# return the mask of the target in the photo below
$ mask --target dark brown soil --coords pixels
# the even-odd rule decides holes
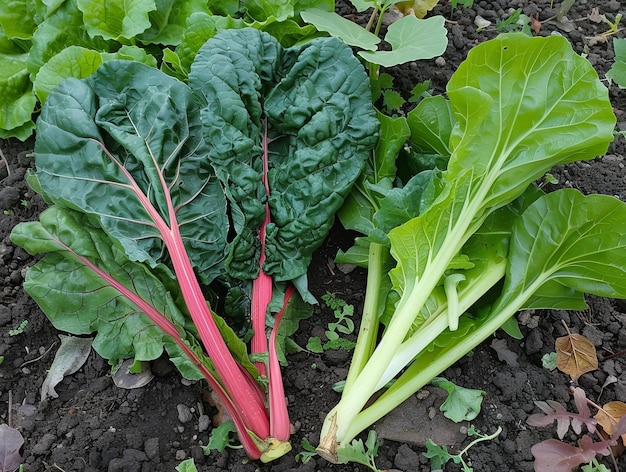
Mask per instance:
[[[58,385],[59,398],[40,403],[40,388],[59,345],[58,333],[21,288],[25,271],[36,261],[9,241],[9,233],[18,222],[34,220],[46,204],[25,184],[24,175],[33,164],[32,141],[26,142],[0,141],[0,164],[0,354],[5,360],[0,366],[0,421],[19,429],[24,437],[24,471],[158,472],[171,471],[185,458],[194,457],[199,471],[365,471],[365,467],[354,465],[332,465],[316,456],[305,464],[294,461],[304,438],[316,445],[325,413],[339,400],[331,386],[346,375],[351,356],[345,351],[329,351],[321,355],[305,352],[291,355],[284,376],[294,434],[292,439],[293,451],[270,465],[247,461],[241,449],[230,449],[204,457],[201,446],[208,443],[210,430],[199,426],[201,415],[214,412],[202,399],[205,384],[185,382],[166,362],[155,362],[156,378],[145,387],[126,391],[113,385],[108,364],[92,352],[85,366]],[[488,342],[443,374],[458,385],[487,391],[482,412],[474,423],[479,430],[490,432],[500,425],[504,430],[498,438],[470,449],[469,458],[476,472],[533,471],[531,445],[555,435],[554,429],[530,427],[525,421],[536,409],[533,401],[551,399],[572,406],[567,376],[542,368],[541,355],[554,350],[554,338],[565,334],[561,320],[593,341],[601,357],[626,349],[626,306],[621,303],[589,297],[590,310],[583,312],[554,311],[531,313],[522,329],[526,338],[519,342],[498,333],[517,357],[518,366],[512,367],[500,360]],[[408,93],[416,83],[430,79],[436,92],[443,92],[448,78],[473,46],[497,35],[495,24],[507,17],[511,9],[522,8],[526,15],[536,14],[541,24],[540,35],[561,34],[568,38],[577,52],[586,54],[602,79],[613,61],[612,37],[603,42],[589,40],[608,30],[608,24],[593,21],[592,8],[612,19],[621,7],[618,1],[578,0],[567,15],[568,23],[558,23],[552,19],[563,5],[558,1],[523,2],[506,0],[482,0],[470,8],[460,6],[453,10],[446,0],[433,11],[447,17],[450,43],[442,59],[426,61],[390,70],[397,87]],[[586,193],[613,194],[626,202],[625,139],[619,136],[607,155],[590,162],[569,165],[555,170],[560,186],[576,187]],[[315,257],[310,272],[311,290],[318,298],[328,290],[356,306],[357,314],[363,300],[364,272],[358,268],[346,275],[332,263],[338,248],[348,248],[352,237],[337,227]],[[626,356],[601,362],[598,370],[581,376],[579,383],[593,399],[626,401]],[[431,470],[422,446],[386,440],[378,452],[377,467],[414,471]],[[321,334],[332,315],[327,307],[317,305],[313,319],[303,322],[295,340],[303,347],[310,336]],[[622,130],[626,128],[626,92],[610,84],[610,95]],[[478,14],[493,24],[479,33],[474,22]],[[352,9],[342,7],[341,14],[362,20]],[[20,334],[9,334],[24,321],[29,322]],[[614,375],[618,381],[601,389],[609,375]],[[620,469],[626,471],[626,459],[618,458]],[[446,470],[460,470],[458,465],[448,465]],[[405,410],[404,415],[418,415],[415,411]],[[452,446],[456,450],[469,440]],[[625,37],[620,30],[615,37]]]

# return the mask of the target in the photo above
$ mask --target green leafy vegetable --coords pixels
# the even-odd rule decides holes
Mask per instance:
[[[333,38],[320,38],[300,46],[284,49],[274,37],[254,29],[224,30],[206,43],[193,62],[189,86],[161,71],[135,61],[108,60],[86,79],[66,79],[49,95],[38,122],[35,148],[36,186],[53,206],[41,214],[40,221],[18,225],[12,232],[13,241],[44,258],[30,270],[24,286],[58,328],[77,334],[97,332],[93,348],[116,365],[121,359],[153,360],[166,350],[184,376],[206,379],[232,417],[247,455],[267,462],[288,452],[290,430],[277,349],[281,320],[297,287],[304,298],[309,298],[305,273],[313,251],[325,237],[333,217],[353,183],[377,137],[378,124],[371,101],[366,72],[347,46]],[[212,286],[227,294],[236,311],[251,312],[254,334],[251,346],[254,363],[248,358],[248,349],[222,317],[216,315],[205,299]],[[270,312],[275,313],[272,330],[266,333]],[[299,100],[307,89],[312,97],[307,103]],[[252,307],[235,305],[248,301],[252,285]],[[239,251],[246,250],[249,261],[241,260]]]
[[[589,63],[574,52],[564,38],[530,38],[521,33],[505,34],[474,48],[450,80],[447,88],[448,102],[440,98],[422,100],[411,118],[413,151],[407,164],[375,155],[374,164],[383,163],[390,176],[371,173],[359,188],[360,194],[350,198],[340,214],[343,224],[368,236],[357,247],[368,247],[368,283],[361,330],[341,401],[325,418],[319,452],[330,460],[358,434],[479,344],[505,323],[521,308],[584,307],[583,292],[614,297],[626,297],[625,275],[626,205],[613,197],[592,195],[587,197],[571,189],[545,195],[530,186],[554,165],[595,157],[606,152],[615,122],[607,92]],[[392,194],[408,192],[407,183],[420,178],[413,200],[421,203],[396,213],[396,224],[384,204]],[[402,179],[404,169],[427,169],[402,182],[403,187],[390,190],[394,170]],[[399,374],[392,386],[365,408],[371,396]],[[387,326],[379,343],[376,339],[379,319]]]
[[[93,72],[103,62],[112,58],[136,60],[160,67],[172,75],[185,80],[194,57],[202,45],[219,31],[223,29],[253,27],[270,32],[285,45],[291,45],[317,36],[317,30],[300,19],[301,10],[310,7],[312,2],[295,0],[276,2],[268,0],[250,0],[229,3],[200,0],[137,0],[130,2],[98,0],[77,0],[36,2],[28,0],[11,0],[0,4],[0,105],[4,112],[0,114],[0,137],[28,138],[34,130],[33,114],[55,86],[67,77],[83,78]],[[314,3],[318,9],[332,11],[335,2],[326,0]],[[128,56],[131,47],[142,51]]]

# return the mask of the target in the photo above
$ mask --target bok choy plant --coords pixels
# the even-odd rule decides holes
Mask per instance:
[[[368,268],[367,288],[359,336],[341,400],[326,416],[318,452],[332,462],[342,461],[342,450],[359,434],[503,326],[513,334],[522,335],[511,317],[522,308],[585,308],[583,293],[626,298],[626,204],[610,196],[584,195],[573,189],[563,189],[547,195],[531,184],[555,165],[603,155],[612,139],[615,122],[607,91],[588,62],[576,54],[562,37],[530,38],[520,33],[504,35],[473,48],[447,85],[447,100],[440,96],[425,99],[405,118],[382,118],[380,143],[340,214],[344,226],[364,234],[341,258]],[[395,159],[406,138],[414,149],[406,156]],[[392,380],[391,386],[373,400],[369,400]],[[385,326],[379,337],[379,323]]]
[[[313,250],[321,244],[377,138],[378,123],[371,102],[367,73],[348,47],[336,39],[320,38],[294,48],[283,48],[271,35],[252,29],[222,31],[201,48],[191,69],[189,86],[153,68],[131,61],[108,61],[86,80],[67,79],[50,95],[37,122],[34,184],[52,206],[41,214],[39,222],[19,224],[12,233],[12,240],[32,254],[46,254],[28,273],[24,286],[58,329],[77,334],[97,332],[93,348],[114,365],[124,358],[146,361],[158,358],[165,350],[185,378],[207,380],[232,417],[245,450],[251,458],[269,461],[289,451],[290,428],[276,348],[277,332],[286,301],[296,290],[304,300],[310,300],[305,275]],[[244,344],[216,310],[249,312],[254,330],[252,363]],[[268,314],[278,311],[268,339]],[[207,303],[219,292],[228,292],[227,298]],[[252,307],[240,303],[252,299]]]

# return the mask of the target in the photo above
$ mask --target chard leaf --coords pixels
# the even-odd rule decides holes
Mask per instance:
[[[123,359],[154,360],[162,354],[165,342],[173,362],[187,366],[181,371],[191,378],[203,378],[168,336],[151,321],[121,290],[125,289],[137,295],[177,327],[178,336],[185,338],[184,326],[185,319],[172,298],[172,287],[163,283],[172,277],[168,270],[159,269],[160,278],[143,265],[129,261],[122,249],[84,214],[54,206],[41,213],[40,221],[18,224],[11,233],[11,240],[23,247],[31,254],[45,254],[44,258],[27,272],[24,288],[33,298],[58,330],[78,335],[90,334],[97,330],[93,345],[95,351],[114,365]],[[94,269],[100,269],[114,279],[117,288]]]
[[[161,262],[164,247],[158,227],[159,222],[178,227],[191,261],[199,270],[201,279],[207,283],[223,273],[228,226],[222,189],[205,159],[206,149],[203,144],[198,102],[189,88],[177,80],[143,64],[129,61],[109,61],[99,68],[97,73],[84,80],[67,79],[49,97],[38,121],[38,138],[35,145],[35,160],[41,188],[53,202],[97,215],[104,230],[120,242],[131,260],[148,262],[153,268]],[[165,192],[170,193],[174,208],[168,209]]]
[[[367,155],[376,142],[378,125],[371,102],[368,79],[362,66],[346,45],[334,38],[318,38],[300,46],[285,49],[270,35],[251,28],[221,31],[201,48],[191,69],[189,81],[192,88],[206,97],[207,106],[202,111],[204,136],[208,147],[208,156],[228,194],[236,236],[231,246],[226,268],[235,278],[254,279],[259,271],[260,247],[258,232],[265,217],[265,200],[269,203],[271,222],[267,227],[264,272],[279,281],[295,279],[305,273],[313,252],[322,242],[333,223],[333,218],[360,172]],[[264,153],[267,149],[269,199],[263,181]]]

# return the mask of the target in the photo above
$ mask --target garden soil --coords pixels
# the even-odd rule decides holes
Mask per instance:
[[[304,351],[290,355],[284,378],[293,429],[293,451],[270,465],[247,461],[241,449],[231,448],[205,456],[201,447],[209,442],[215,410],[206,400],[206,384],[184,382],[167,361],[161,359],[150,366],[156,377],[144,387],[125,390],[114,385],[108,364],[92,351],[81,370],[65,377],[56,389],[59,397],[40,402],[40,389],[60,344],[59,334],[21,288],[25,273],[35,260],[9,241],[9,232],[18,222],[35,220],[46,204],[25,184],[24,176],[33,165],[32,142],[0,141],[0,356],[5,356],[0,368],[0,421],[18,429],[26,440],[22,450],[24,471],[154,472],[171,471],[184,459],[193,457],[200,471],[284,472],[289,471],[365,471],[362,465],[333,465],[316,456],[306,462],[295,460],[304,439],[316,445],[324,415],[340,398],[331,387],[346,376],[351,354],[345,351],[328,351],[321,355]],[[555,427],[540,428],[527,425],[529,415],[538,411],[534,401],[555,400],[573,409],[568,376],[542,367],[542,355],[554,351],[554,339],[565,334],[564,321],[572,331],[583,334],[595,344],[601,360],[598,370],[585,374],[577,381],[591,399],[605,402],[616,399],[626,401],[626,356],[610,357],[626,350],[626,305],[617,301],[588,297],[589,309],[581,312],[557,311],[526,312],[520,318],[524,339],[518,342],[500,332],[443,374],[458,385],[486,391],[481,414],[471,423],[484,434],[503,428],[499,437],[472,447],[464,457],[476,472],[533,471],[532,444],[556,436]],[[612,21],[626,6],[615,0],[578,0],[559,23],[555,18],[564,4],[556,0],[532,2],[482,0],[469,7],[453,7],[445,0],[431,12],[446,17],[449,45],[443,57],[390,69],[396,87],[408,95],[414,85],[428,79],[436,93],[444,93],[447,80],[472,47],[497,35],[497,25],[517,9],[536,20],[539,35],[561,34],[570,40],[575,50],[589,59],[607,86],[621,129],[626,129],[626,92],[606,82],[605,75],[613,60],[612,37],[625,37],[621,30],[612,36],[603,35],[611,26],[601,18]],[[457,452],[471,442],[466,433],[468,425],[446,422],[438,410],[441,392],[429,386],[376,426],[379,436],[384,438],[375,462],[379,468],[406,471],[430,471],[423,444],[428,435]],[[559,183],[547,188],[574,187],[586,193],[607,193],[626,201],[625,161],[626,149],[624,137],[618,137],[606,155],[588,162],[569,165],[552,171]],[[353,236],[337,227],[314,257],[309,276],[313,293],[319,298],[328,291],[353,304],[358,314],[364,298],[365,272],[335,265],[333,259],[338,249],[349,247]],[[316,306],[313,318],[303,322],[294,340],[303,347],[310,336],[323,336],[325,325],[332,320],[331,310],[322,304]],[[337,11],[360,24],[368,19],[340,2]],[[618,470],[626,471],[626,457],[617,457]],[[444,470],[460,470],[460,466],[449,463]],[[576,443],[572,432],[564,440]],[[611,460],[604,461],[611,470],[616,470]],[[490,24],[479,29],[481,18]]]

